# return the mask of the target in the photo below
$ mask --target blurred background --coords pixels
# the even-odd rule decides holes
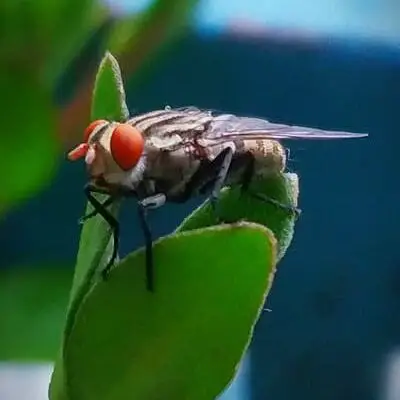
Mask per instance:
[[[169,106],[190,105],[269,119],[276,122],[369,133],[367,141],[290,142],[291,158],[289,169],[300,175],[300,206],[303,210],[292,245],[279,268],[265,313],[258,324],[252,348],[237,380],[223,396],[224,400],[321,400],[400,400],[400,321],[397,316],[400,307],[399,196],[398,159],[398,120],[400,100],[400,3],[396,0],[271,0],[267,2],[231,0],[60,0],[56,2],[3,0],[0,5],[0,168],[2,175],[0,194],[0,400],[46,400],[51,364],[57,353],[80,232],[77,221],[84,211],[85,200],[81,189],[85,182],[84,165],[65,162],[65,152],[81,140],[83,129],[89,121],[90,96],[97,65],[108,48],[121,63],[131,114]],[[194,206],[194,202],[183,207],[169,206],[151,214],[152,225],[157,235],[169,233]],[[124,254],[143,244],[131,203],[126,202],[122,214],[122,250]]]

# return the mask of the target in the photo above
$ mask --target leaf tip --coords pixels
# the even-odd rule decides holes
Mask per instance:
[[[118,64],[116,59],[113,55],[109,50],[106,50],[102,59],[102,63],[109,61],[110,63],[114,63]]]
[[[98,75],[99,77],[100,72],[104,70],[106,68],[111,68],[112,71],[117,80],[120,81],[122,80],[121,75],[121,71],[117,60],[112,54],[109,50],[107,50],[104,55],[100,63],[98,71]]]
[[[121,70],[118,61],[108,49],[104,55],[99,65],[95,80],[92,104],[92,119],[99,118],[110,118],[123,121],[129,118],[129,111],[126,102],[126,98]]]

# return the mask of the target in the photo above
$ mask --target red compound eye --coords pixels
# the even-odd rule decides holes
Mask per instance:
[[[143,153],[144,147],[144,140],[140,132],[132,126],[128,124],[118,124],[112,133],[110,143],[111,154],[115,161],[121,169],[128,170],[134,167],[138,162]]]
[[[99,125],[107,123],[109,121],[103,120],[96,120],[92,122],[91,122],[84,132],[84,142],[87,143],[90,136],[92,134],[96,127],[100,126]]]

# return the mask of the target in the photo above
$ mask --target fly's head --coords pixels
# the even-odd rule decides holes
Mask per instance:
[[[124,123],[111,122],[104,120],[96,120],[87,127],[84,133],[84,141],[68,153],[68,159],[73,161],[84,158],[86,165],[90,181],[95,184],[102,182],[102,187],[106,187],[107,185],[116,187],[120,186],[133,190],[142,179],[145,167],[145,146],[144,139],[140,131],[130,124]]]

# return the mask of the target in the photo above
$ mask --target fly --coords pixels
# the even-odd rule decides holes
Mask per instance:
[[[70,160],[85,159],[89,180],[84,190],[89,202],[93,205],[94,211],[83,217],[82,221],[99,213],[112,227],[114,244],[112,256],[101,274],[106,278],[116,258],[119,245],[119,223],[106,208],[121,197],[133,197],[137,199],[139,220],[144,234],[146,254],[146,280],[148,290],[153,291],[154,287],[152,246],[152,237],[146,217],[147,210],[157,208],[168,202],[182,203],[199,194],[210,194],[210,201],[214,211],[222,186],[239,185],[246,192],[253,177],[274,175],[284,171],[286,166],[286,152],[280,141],[288,139],[332,139],[361,138],[369,135],[278,124],[259,118],[241,117],[230,114],[215,115],[211,112],[192,107],[174,109],[167,108],[135,116],[123,123],[103,120],[95,120],[85,129],[83,142],[67,154]],[[258,193],[249,194],[283,208],[289,208]],[[102,193],[110,195],[102,204],[92,194]]]

